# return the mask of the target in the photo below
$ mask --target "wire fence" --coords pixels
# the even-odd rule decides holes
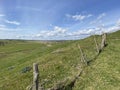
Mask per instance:
[[[45,89],[43,85],[42,86],[42,82],[39,82],[39,76],[40,78],[39,73],[40,73],[38,69],[38,64],[36,63],[33,64],[33,84],[28,86],[27,89],[30,90],[72,90],[73,87],[76,81],[80,76],[84,70],[84,68],[88,66],[89,65],[91,61],[95,60],[107,45],[106,41],[107,39],[107,34],[105,33],[100,36],[102,37],[98,37],[101,39],[96,39],[98,38],[94,35],[91,41],[92,41],[91,45],[92,47],[86,47],[82,45],[78,44],[77,45],[78,49],[80,54],[79,54],[81,58],[80,62],[80,66],[78,70],[78,75],[77,73],[74,77],[70,78],[69,77],[69,81],[71,82],[67,83],[68,79],[61,81],[53,86],[53,87]],[[94,48],[94,53],[92,52],[90,52],[91,49],[93,51]],[[87,50],[88,48],[90,49],[88,50]],[[89,53],[88,52],[89,50]]]

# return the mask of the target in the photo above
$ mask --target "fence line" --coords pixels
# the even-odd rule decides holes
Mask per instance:
[[[77,75],[67,84],[65,84],[67,80],[62,81],[58,83],[54,86],[51,88],[45,89],[42,87],[41,86],[39,81],[38,80],[39,74],[38,70],[39,72],[38,68],[38,64],[36,63],[34,63],[33,66],[33,84],[30,89],[29,87],[29,90],[69,90],[67,88],[73,88],[74,84],[78,78],[79,78],[82,73],[82,70],[83,72],[84,68],[78,68],[80,69],[78,75]],[[100,47],[98,44],[95,35],[94,38],[94,42],[96,46],[97,56],[101,53],[106,46],[107,45],[106,40],[107,34],[105,33],[103,34],[102,35],[102,39],[100,45]],[[81,64],[87,66],[88,64],[87,58],[86,55],[81,48],[80,44],[79,46],[78,44],[79,51],[80,49],[81,57],[81,62],[84,64]],[[93,59],[96,59],[96,55],[95,58]],[[73,89],[69,89],[71,90]]]

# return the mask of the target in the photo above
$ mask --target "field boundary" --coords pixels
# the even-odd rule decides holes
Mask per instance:
[[[94,60],[96,60],[100,54],[107,45],[107,35],[108,34],[104,33],[101,35],[101,39],[100,46],[98,43],[94,34],[94,42],[96,46],[95,49],[96,47],[96,51],[97,53],[94,58],[93,58],[89,61],[88,62],[87,58],[86,54],[85,54],[83,49],[81,48],[80,44],[78,44],[78,48],[80,52],[81,61],[80,62],[81,64],[79,65],[81,65],[79,69],[79,71],[77,75],[71,79],[69,79],[70,81],[69,83],[65,83],[69,80],[68,79],[61,81],[53,86],[53,87],[46,89],[44,89],[42,85],[41,86],[41,82],[39,82],[39,74],[38,65],[37,63],[33,63],[33,84],[28,86],[27,89],[27,90],[72,90],[72,88],[73,88],[76,81],[81,75],[84,70],[84,68],[88,66],[90,63],[91,62]]]

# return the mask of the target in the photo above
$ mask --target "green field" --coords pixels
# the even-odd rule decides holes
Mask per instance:
[[[32,84],[33,74],[32,67],[33,63],[38,63],[39,65],[39,80],[46,90],[46,88],[48,88],[52,87],[56,84],[67,79],[67,83],[79,73],[81,68],[83,69],[83,71],[81,75],[76,81],[74,85],[71,89],[66,89],[69,90],[120,90],[120,38],[120,31],[110,34],[108,34],[107,38],[107,42],[108,44],[96,59],[93,59],[97,54],[94,40],[93,36],[89,37],[85,39],[72,41],[68,41],[56,42],[58,41],[50,42],[33,41],[15,40],[0,40],[0,42],[5,42],[5,46],[0,46],[0,90],[26,90],[26,86],[27,87]],[[80,51],[78,48],[78,44],[80,44],[82,49],[86,55],[89,62],[89,65],[83,68],[84,67],[81,67],[81,56]],[[101,40],[101,36],[96,36],[97,41],[100,45]],[[26,70],[27,67],[29,67],[29,70]]]

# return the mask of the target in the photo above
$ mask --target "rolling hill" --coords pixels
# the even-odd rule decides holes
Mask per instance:
[[[77,79],[74,83],[74,84],[71,88],[69,87],[65,89],[68,90],[120,90],[120,55],[120,31],[116,31],[118,32],[111,33],[107,35],[107,45],[97,58],[93,59],[97,54],[94,40],[94,36],[91,36],[87,38],[80,40],[64,41],[60,42],[54,41],[50,42],[48,41],[44,43],[43,41],[34,41],[14,40],[0,40],[0,42],[4,43],[4,45],[0,45],[0,90],[26,90],[26,88],[30,85],[32,85],[33,74],[32,67],[33,63],[38,63],[39,65],[39,81],[45,89],[52,87],[58,83],[63,82],[61,81],[66,81],[65,84],[70,83],[73,78],[79,73],[81,68],[83,69],[82,73]],[[80,51],[78,47],[78,43],[79,44],[86,55],[87,61],[89,62],[88,66],[82,67],[81,60],[81,55]],[[101,36],[97,35],[96,34],[96,39],[99,44],[101,43]]]

